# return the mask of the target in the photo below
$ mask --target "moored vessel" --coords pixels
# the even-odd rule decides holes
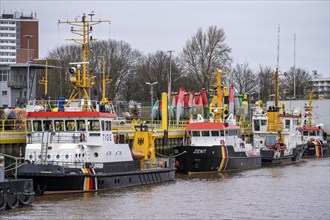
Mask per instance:
[[[113,131],[113,121],[117,116],[111,102],[106,99],[103,92],[102,102],[94,101],[89,98],[89,89],[93,87],[95,77],[88,69],[87,52],[88,44],[86,36],[92,31],[91,26],[101,22],[100,20],[87,20],[84,13],[81,21],[63,22],[81,27],[83,29],[78,33],[83,33],[83,61],[70,63],[70,82],[74,88],[68,100],[61,97],[56,100],[32,100],[27,106],[27,117],[26,121],[27,131],[26,137],[27,141],[25,153],[25,164],[18,168],[17,175],[21,178],[32,178],[36,194],[72,192],[84,192],[166,182],[174,180],[175,176],[175,162],[173,158],[156,158],[152,136],[152,131],[145,128],[136,131],[132,150],[129,145],[118,140]],[[135,150],[143,151],[138,158],[133,158]],[[103,91],[105,88],[105,75],[103,73]]]
[[[284,111],[280,112],[280,108],[278,105],[278,68],[276,68],[275,74],[275,105],[268,108],[266,114],[260,105],[255,109],[252,118],[253,128],[253,141],[255,146],[260,149],[260,156],[261,154],[263,164],[285,164],[300,161],[303,153],[306,147],[306,144],[302,142],[302,136],[298,129],[300,117],[297,112],[290,114],[285,114]]]
[[[208,172],[213,172],[234,171],[261,167],[261,158],[257,149],[255,149],[253,145],[247,143],[239,137],[240,129],[237,125],[232,115],[225,119],[225,121],[222,119],[223,115],[220,96],[221,77],[222,71],[217,71],[217,90],[216,103],[212,103],[214,111],[215,118],[211,117],[209,120],[205,120],[199,113],[196,119],[191,119],[186,127],[186,134],[181,145],[174,146],[174,153],[178,155],[176,158],[176,165],[178,170],[190,174]]]
[[[305,112],[303,120],[304,120],[303,124],[299,129],[302,133],[303,137],[303,141],[307,143],[307,146],[305,151],[303,155],[303,157],[328,157],[330,154],[329,143],[327,143],[326,136],[326,132],[325,134],[323,126],[324,125],[320,124],[315,125],[313,122],[313,114],[312,95],[312,91],[310,88],[309,93],[309,103],[305,108]]]

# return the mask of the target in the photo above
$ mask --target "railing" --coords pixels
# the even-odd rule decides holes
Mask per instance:
[[[79,143],[80,141],[80,132],[70,132],[72,133],[64,132],[49,132],[49,142],[47,143]],[[47,140],[43,140],[43,139],[45,132],[31,132],[27,133],[27,143],[31,144],[34,143],[41,143],[44,142],[45,144]]]
[[[25,133],[25,120],[23,119],[1,119],[0,122],[0,133],[5,132],[18,132]]]
[[[9,165],[5,167],[5,171],[7,172],[13,170],[15,170],[14,175],[15,179],[17,179],[17,168],[18,168],[23,165],[26,163],[23,163],[19,162],[25,159],[24,157],[16,157],[9,155],[5,154],[1,154],[5,157],[7,157],[11,159],[14,159],[15,161],[14,163],[10,164]]]

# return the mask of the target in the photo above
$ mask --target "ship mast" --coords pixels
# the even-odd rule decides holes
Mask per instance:
[[[312,104],[312,92],[313,94],[311,87],[309,90],[309,109],[308,120],[307,124],[308,126],[312,126],[312,111],[313,107]]]
[[[78,39],[66,39],[82,45],[83,52],[82,53],[82,62],[76,62],[69,64],[73,66],[70,70],[70,81],[74,88],[71,93],[68,103],[74,99],[79,98],[83,99],[87,101],[90,100],[89,93],[89,89],[91,89],[94,85],[95,76],[92,75],[92,72],[87,73],[87,67],[89,55],[91,54],[89,47],[89,43],[95,41],[90,34],[93,30],[93,26],[99,24],[103,22],[110,22],[110,20],[93,20],[94,13],[93,11],[89,14],[90,19],[86,18],[85,12],[82,16],[81,21],[77,18],[73,21],[58,21],[58,24],[67,24],[71,25],[71,32],[81,37]]]
[[[221,86],[221,75],[223,75],[227,73],[220,71],[222,70],[218,70],[212,74],[216,74],[217,83],[216,86],[217,89],[216,94],[217,92],[216,99],[216,107],[214,112],[216,117],[215,118],[217,122],[221,122],[222,114],[222,106],[221,108],[222,102],[222,98],[221,93],[222,95]]]

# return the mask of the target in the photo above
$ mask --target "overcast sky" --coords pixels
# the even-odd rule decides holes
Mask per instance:
[[[96,19],[111,20],[111,24],[104,24],[95,26],[93,36],[94,38],[106,40],[110,38],[117,40],[123,40],[146,55],[161,50],[165,51],[174,50],[176,56],[180,53],[186,41],[201,27],[205,32],[209,26],[214,25],[225,30],[227,38],[225,43],[232,48],[232,57],[235,63],[241,63],[248,62],[252,69],[257,70],[259,65],[276,67],[277,61],[278,25],[280,25],[280,70],[287,71],[294,63],[294,34],[296,34],[296,67],[301,67],[310,72],[315,69],[325,77],[329,77],[329,0],[321,1],[178,1],[58,1],[43,0],[33,1],[0,0],[1,13],[18,11],[27,14],[36,12],[39,22],[40,58],[45,57],[49,51],[54,49],[59,45],[66,44],[65,38],[71,38],[76,37],[69,32],[70,26],[64,24],[58,25],[58,21],[72,20],[77,16],[94,11]]]

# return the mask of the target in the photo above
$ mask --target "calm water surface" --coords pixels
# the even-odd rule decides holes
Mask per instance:
[[[95,193],[83,193],[59,195],[51,195],[36,197],[32,205],[11,210],[0,213],[0,219],[330,219],[330,159],[308,159],[298,164],[276,167],[268,167],[236,173],[191,176],[183,175],[177,175],[177,179],[173,182],[158,185],[129,188],[117,190],[112,190]]]

